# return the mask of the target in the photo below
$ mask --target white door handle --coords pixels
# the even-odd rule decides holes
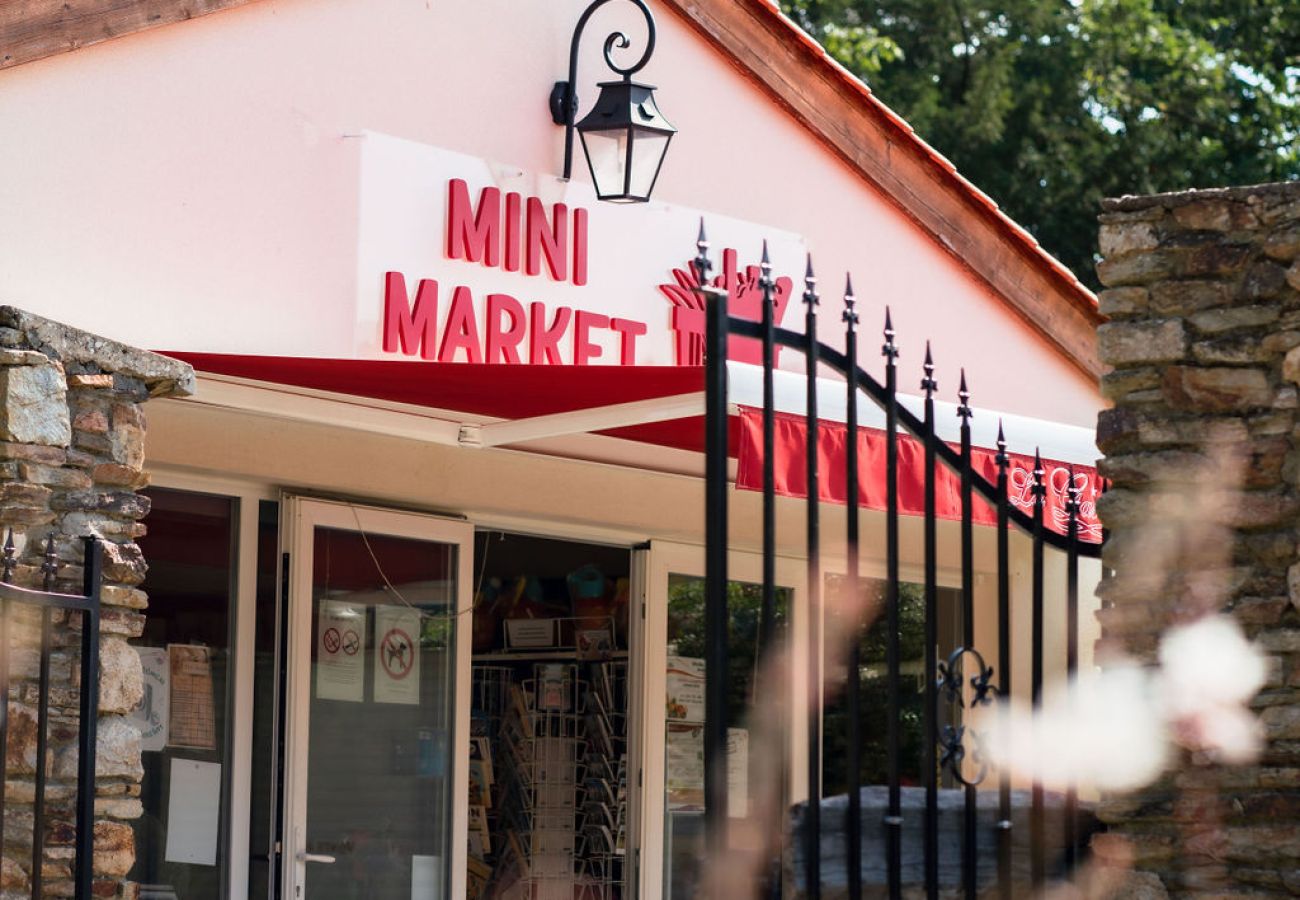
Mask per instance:
[[[332,855],[310,853],[306,852],[300,852],[297,857],[300,862],[307,863],[332,864],[336,862],[336,857]]]

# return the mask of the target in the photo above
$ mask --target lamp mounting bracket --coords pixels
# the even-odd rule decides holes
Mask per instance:
[[[577,54],[581,38],[588,21],[595,12],[612,0],[593,0],[580,17],[571,40],[567,81],[556,82],[552,89],[548,105],[554,122],[565,127],[565,145],[563,177],[567,182],[571,176],[574,135],[577,107],[577,99],[575,87],[577,74]],[[654,18],[644,0],[624,0],[637,7],[644,17],[647,27],[646,46],[640,57],[629,66],[620,66],[613,60],[613,50],[630,48],[631,43],[626,34],[620,31],[611,32],[604,40],[603,54],[606,65],[614,72],[627,80],[647,64],[655,48],[656,32]]]

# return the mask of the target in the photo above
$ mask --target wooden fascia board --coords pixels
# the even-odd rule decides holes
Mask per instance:
[[[0,0],[0,69],[12,67],[159,26],[187,20],[211,13],[243,5],[254,0]]]
[[[1006,300],[1008,306],[1088,376],[1098,379],[1104,370],[1097,354],[1096,327],[1103,319],[1082,290],[1067,290],[1030,248],[1006,234],[989,202],[955,183],[955,177],[899,131],[906,126],[864,106],[863,97],[845,84],[843,77],[801,41],[790,40],[788,24],[774,21],[775,11],[754,8],[765,0],[668,0],[677,13],[734,61],[738,69],[772,96],[852,168],[857,171],[987,285]]]

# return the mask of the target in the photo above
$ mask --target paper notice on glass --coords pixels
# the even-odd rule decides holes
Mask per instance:
[[[748,754],[749,744],[749,735],[746,729],[729,728],[727,734],[727,762],[728,812],[730,817],[744,818],[748,814],[749,768]]]
[[[174,645],[168,645],[170,694],[167,746],[178,748],[212,750],[216,749],[214,688],[210,648],[199,645]]]
[[[139,727],[141,734],[141,750],[148,752],[162,751],[167,743],[170,701],[169,690],[169,661],[167,649],[154,647],[137,647],[143,674],[143,694],[141,702],[132,713],[131,720]]]
[[[703,727],[698,725],[668,724],[666,736],[666,785],[668,808],[672,810],[698,810],[704,807],[704,752]],[[749,769],[748,752],[749,737],[747,729],[730,728],[727,734],[727,774],[728,812],[731,817],[745,817],[748,812]]]
[[[666,797],[669,809],[674,810],[702,809],[704,804],[704,757],[703,726],[694,725],[668,724],[666,738]]]
[[[669,656],[667,660],[666,684],[667,690],[667,701],[666,718],[671,722],[703,723],[705,715],[705,660],[697,658]]]
[[[322,600],[319,607],[316,645],[316,695],[318,699],[360,702],[364,700],[366,607],[338,601]]]
[[[213,866],[217,863],[221,782],[221,764],[173,758],[171,762],[169,797],[166,825],[165,861]]]
[[[416,610],[394,606],[377,606],[375,612],[377,650],[374,666],[374,698],[375,702],[419,705],[420,671],[419,646],[415,638],[420,634],[420,613]]]
[[[437,900],[443,896],[441,856],[416,854],[411,857],[412,868],[411,877],[411,900]]]

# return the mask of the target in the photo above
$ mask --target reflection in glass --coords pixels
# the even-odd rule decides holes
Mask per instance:
[[[704,578],[670,574],[668,590],[668,682],[666,717],[665,851],[664,896],[668,898],[690,898],[698,895],[705,853],[703,819],[703,708],[705,637]],[[755,768],[748,765],[748,720],[753,713],[762,714],[766,700],[757,694],[758,663],[762,652],[759,639],[762,586],[731,581],[728,588],[729,626],[728,662],[729,794],[730,812],[733,817],[747,816],[751,799],[762,789]],[[775,640],[778,646],[786,641],[791,591],[782,587],[776,591]]]

